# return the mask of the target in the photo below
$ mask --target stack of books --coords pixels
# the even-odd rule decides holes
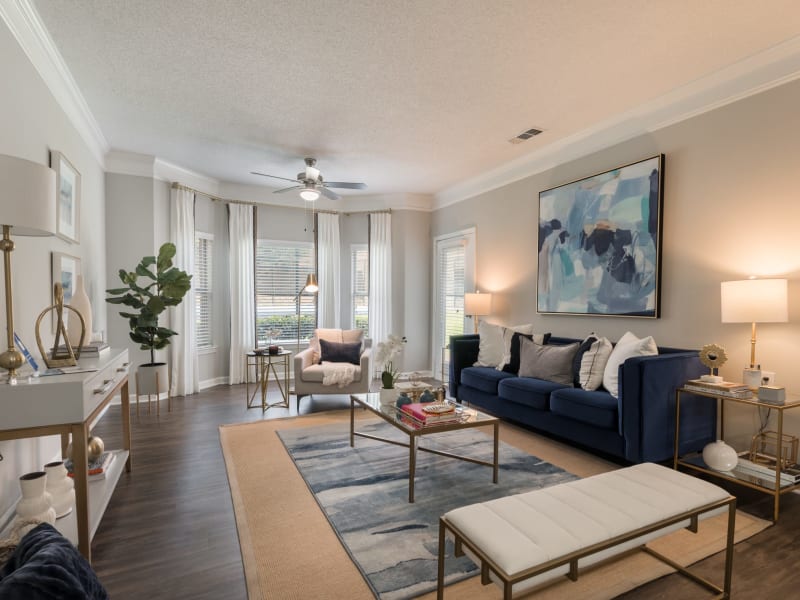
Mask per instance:
[[[436,425],[451,422],[459,422],[461,419],[461,414],[455,410],[455,406],[450,406],[450,410],[443,412],[430,412],[430,407],[435,405],[432,403],[412,403],[401,406],[401,412],[410,417],[413,421],[422,425]],[[434,406],[441,406],[439,403]]]
[[[99,356],[102,352],[107,351],[110,347],[108,343],[103,341],[95,341],[81,347],[80,350],[80,354],[82,358],[91,358]],[[66,345],[59,345],[59,353],[66,353],[67,351]],[[77,353],[78,349],[73,347],[73,352]]]
[[[748,474],[764,479],[770,483],[770,485],[774,485],[775,475],[775,470],[772,466],[751,461],[743,456],[749,456],[749,453],[744,453],[744,455],[739,457],[736,470]],[[800,466],[795,465],[782,469],[780,476],[781,486],[783,487],[800,483]]]
[[[727,382],[713,383],[697,379],[686,381],[683,387],[688,390],[697,391],[723,396],[742,399],[753,398],[753,393],[747,385],[742,383]]]
[[[88,478],[90,481],[104,479],[107,471],[114,459],[115,455],[112,451],[104,451],[98,459],[89,463],[88,466]],[[67,459],[64,464],[67,470],[69,477],[74,477],[74,467],[71,459]]]

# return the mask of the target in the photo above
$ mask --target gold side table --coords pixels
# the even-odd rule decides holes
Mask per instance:
[[[290,363],[289,358],[293,353],[288,350],[283,350],[274,355],[267,352],[247,352],[245,358],[246,384],[246,394],[247,408],[257,407],[258,403],[254,403],[257,391],[261,390],[261,407],[263,412],[273,407],[280,407],[289,408],[289,373]],[[277,385],[283,400],[271,404],[267,403],[270,375]],[[255,381],[251,382],[250,377],[251,369],[255,371]],[[284,368],[282,378],[277,370],[280,365]],[[250,388],[251,383],[255,384],[251,394]]]

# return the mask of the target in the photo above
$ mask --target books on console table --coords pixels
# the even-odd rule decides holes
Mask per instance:
[[[109,343],[102,341],[96,341],[80,347],[81,356],[91,357],[93,356],[97,356],[101,353],[110,349]],[[61,352],[67,352],[66,345],[60,345],[58,349]],[[77,351],[77,348],[73,348],[73,351]]]
[[[438,424],[450,422],[458,422],[461,418],[461,414],[455,411],[455,407],[446,412],[434,413],[425,411],[425,407],[430,407],[433,403],[409,403],[401,406],[400,410],[410,416],[416,421],[424,425]]]
[[[776,473],[774,469],[769,465],[753,462],[743,456],[749,456],[749,452],[740,455],[737,464],[736,469],[743,472],[764,478],[774,483]],[[780,474],[781,486],[790,485],[794,485],[800,482],[800,468],[796,465],[784,468]]]
[[[735,398],[746,399],[753,397],[753,393],[747,385],[742,383],[728,382],[713,383],[697,379],[686,381],[683,387],[688,390],[697,391]]]
[[[107,471],[114,459],[115,455],[112,451],[104,451],[98,459],[89,463],[88,468],[88,476],[89,480],[104,479]],[[69,477],[74,477],[74,471],[73,464],[71,459],[65,459],[65,465]]]

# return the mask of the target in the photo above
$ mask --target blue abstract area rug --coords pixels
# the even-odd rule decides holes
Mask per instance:
[[[349,423],[308,428],[281,430],[276,432],[341,541],[377,597],[386,600],[417,597],[436,588],[439,517],[453,508],[562,483],[579,477],[500,441],[498,484],[492,484],[492,468],[423,452],[417,453],[415,503],[408,503],[408,449],[391,444],[356,436],[354,449],[349,446]],[[468,429],[421,437],[420,446],[492,461],[492,436],[478,429]],[[478,574],[477,568],[468,558],[452,559],[452,544],[449,540],[446,567],[446,585]],[[407,436],[382,421],[362,422],[357,424],[359,431],[407,443]]]

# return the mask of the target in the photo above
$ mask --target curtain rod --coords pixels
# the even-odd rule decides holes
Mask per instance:
[[[227,203],[239,204],[257,206],[264,206],[269,204],[262,203],[229,199],[224,198],[207,193],[176,182],[172,182],[171,187],[175,189],[180,189],[208,197],[213,201],[217,201]],[[358,214],[392,213],[392,209],[380,209],[378,210],[354,211],[318,210],[313,211],[317,213],[334,214],[340,214],[347,216]]]

